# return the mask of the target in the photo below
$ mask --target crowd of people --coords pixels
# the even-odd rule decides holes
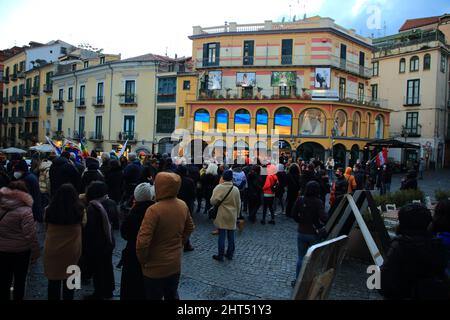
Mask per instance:
[[[263,162],[228,165],[207,160],[201,165],[177,163],[168,155],[150,155],[129,153],[127,157],[118,157],[114,152],[98,155],[94,152],[80,164],[73,153],[63,152],[59,156],[42,154],[33,157],[30,168],[25,160],[18,156],[13,157],[7,166],[0,167],[0,299],[10,299],[10,286],[14,284],[13,299],[23,299],[28,267],[42,255],[45,275],[48,280],[48,298],[52,300],[74,300],[74,292],[65,285],[68,266],[77,265],[81,267],[83,284],[92,280],[94,293],[86,299],[111,299],[115,288],[112,256],[116,243],[114,231],[119,231],[126,244],[118,267],[122,268],[120,294],[120,299],[177,299],[182,255],[195,249],[189,238],[195,227],[193,220],[195,214],[206,215],[212,220],[216,229],[211,232],[219,237],[217,252],[212,258],[217,261],[232,260],[236,249],[235,234],[246,219],[251,225],[259,220],[262,225],[276,225],[276,212],[280,211],[298,225],[298,256],[296,272],[297,278],[308,248],[323,238],[325,223],[345,195],[360,190],[371,190],[378,188],[382,194],[390,192],[392,170],[388,164],[378,167],[370,162],[363,164],[358,161],[353,167],[335,168],[334,160],[330,157],[325,163],[318,159],[294,161],[283,154],[277,163]],[[441,272],[449,272],[448,257],[442,256],[433,264],[425,263],[422,269],[404,274],[406,260],[397,258],[402,250],[411,250],[410,242],[425,241],[433,250],[422,247],[420,252],[437,255],[450,248],[448,217],[448,203],[443,203],[432,221],[429,212],[424,212],[422,220],[408,219],[412,212],[421,212],[421,208],[405,209],[400,214],[401,238],[388,257],[383,272],[394,282],[385,285],[383,293],[388,297],[399,297],[399,289],[391,284],[398,280],[404,288],[409,284],[405,277],[419,277],[433,268],[433,276]],[[402,189],[418,189],[416,172],[410,172],[402,182]],[[40,252],[38,238],[39,225],[45,232],[44,250]],[[445,249],[435,249],[437,241]]]

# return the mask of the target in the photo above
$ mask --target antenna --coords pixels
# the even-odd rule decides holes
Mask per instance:
[[[166,45],[166,50],[165,55],[168,56],[168,47]]]
[[[384,38],[386,36],[386,32],[387,28],[386,21],[384,21],[384,27],[383,25],[384,34]]]

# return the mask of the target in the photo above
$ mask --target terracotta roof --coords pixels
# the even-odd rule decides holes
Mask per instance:
[[[122,62],[133,62],[152,61],[170,62],[174,62],[174,59],[166,56],[162,56],[153,54],[149,53],[151,54],[147,54],[139,56],[126,59],[119,61]]]
[[[414,19],[410,19],[406,20],[406,21],[399,30],[399,32],[400,32],[428,25],[438,23],[441,17],[442,16],[435,16],[431,17]]]

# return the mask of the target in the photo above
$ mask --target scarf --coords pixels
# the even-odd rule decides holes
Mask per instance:
[[[102,220],[102,224],[104,232],[110,245],[113,245],[112,232],[112,228],[111,224],[109,220],[108,214],[105,209],[101,202],[108,199],[107,195],[104,196],[104,197],[90,201],[90,204],[100,212]]]

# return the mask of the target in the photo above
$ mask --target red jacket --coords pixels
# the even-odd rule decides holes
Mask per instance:
[[[272,188],[278,180],[276,174],[271,175],[267,176],[265,183],[263,187],[263,191],[264,195],[273,195],[274,197],[274,194],[272,190]]]

